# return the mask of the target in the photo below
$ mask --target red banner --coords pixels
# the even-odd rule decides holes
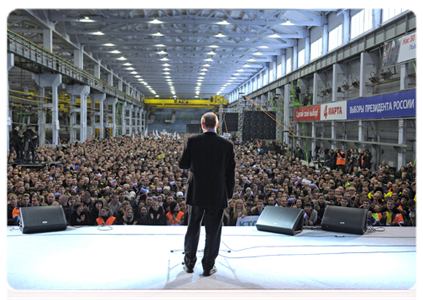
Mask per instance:
[[[311,106],[307,106],[303,107],[295,108],[294,113],[294,121],[320,121],[320,105],[315,105]]]

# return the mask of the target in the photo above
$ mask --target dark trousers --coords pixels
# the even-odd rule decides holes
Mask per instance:
[[[188,205],[188,223],[184,246],[185,254],[185,258],[192,262],[196,260],[196,254],[200,235],[201,223],[204,216],[204,222],[206,233],[206,238],[204,251],[204,255],[202,261],[203,270],[211,270],[214,265],[216,257],[218,256],[220,244],[223,215],[223,209],[194,206]]]

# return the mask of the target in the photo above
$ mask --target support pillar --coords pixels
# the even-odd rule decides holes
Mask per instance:
[[[124,122],[126,127],[126,122],[128,119],[129,134],[131,137],[132,133],[132,115],[133,105],[131,104],[127,104],[125,108],[124,117],[125,115],[125,119]],[[129,113],[129,117],[127,119],[126,116],[126,111],[130,112]],[[126,134],[126,131],[123,133]]]
[[[80,49],[75,49],[74,52],[74,66],[75,64],[78,68],[83,69],[83,47],[85,46],[81,46]]]
[[[80,116],[80,120],[79,124],[72,124],[72,129],[73,127],[74,132],[79,129],[80,137],[79,141],[82,143],[86,141],[88,137],[87,136],[87,97],[90,92],[90,86],[82,85],[67,85],[67,91],[70,95],[75,97],[79,96],[80,100],[80,109],[70,109],[74,114],[79,112]],[[72,137],[76,139],[76,136]]]
[[[133,132],[136,134],[138,134],[140,132],[139,127],[140,117],[139,119],[140,111],[140,107],[134,107],[134,124],[132,124],[133,128]]]
[[[398,122],[398,144],[406,144],[406,122],[403,120],[405,119],[399,119]],[[406,166],[406,148],[401,148],[401,149],[398,153],[397,169],[398,171],[401,167],[402,166]]]
[[[95,102],[99,102],[100,111],[99,114],[99,122],[97,125],[95,122],[95,115],[94,117],[94,121],[93,119],[91,124],[94,135],[95,133],[95,129],[98,128],[100,132],[100,139],[104,139],[104,101],[106,98],[106,93],[94,93],[96,94],[91,94],[90,97],[93,110],[95,107]]]
[[[289,119],[290,115],[290,100],[289,102],[290,96],[290,84],[286,84],[284,87],[284,98],[283,96],[284,102],[284,112],[285,110],[284,119],[284,124],[285,128],[284,129],[283,140],[288,146],[289,147],[294,146],[290,142],[289,135],[291,134],[286,130],[290,128],[290,123]]]
[[[9,82],[7,77],[7,95],[6,99],[7,103],[6,107],[7,107],[7,152],[9,155],[10,148],[9,135],[9,131],[13,130],[12,129],[12,119],[10,115],[9,114]],[[12,67],[13,69],[14,63],[14,54],[12,53],[7,53],[7,71],[9,72]]]
[[[58,117],[58,87],[62,82],[62,78],[61,74],[33,74],[33,78],[38,86],[42,88],[51,87],[52,91],[52,103],[44,104],[43,103],[42,108],[46,107],[51,109],[52,115],[52,123],[46,124],[46,128],[51,128],[52,132],[52,142],[51,146],[55,146],[59,144],[59,131],[60,125]]]
[[[123,102],[122,111],[121,119],[122,121],[122,125],[121,132],[122,136],[126,135],[126,124],[125,119],[126,109],[127,103],[125,102]]]
[[[110,105],[112,106],[112,111],[111,115],[109,112],[106,116],[107,124],[107,129],[110,123],[110,117],[112,117],[112,128],[113,128],[112,132],[112,136],[115,137],[116,135],[116,106],[118,102],[117,98],[106,98],[105,103],[107,106]]]
[[[51,28],[47,28],[49,29],[43,29],[43,48],[51,52],[53,52],[53,33]]]

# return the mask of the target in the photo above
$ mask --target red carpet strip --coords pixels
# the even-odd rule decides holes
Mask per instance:
[[[256,289],[252,290],[72,290],[56,290],[52,291],[48,290],[38,291],[6,291],[6,300],[53,300],[58,299],[63,300],[86,299],[94,300],[113,299],[123,299],[174,300],[188,300],[192,299],[223,300],[246,299],[252,299],[257,300],[262,299],[271,300],[275,299],[316,300],[370,300],[381,299],[385,300],[394,299],[405,299],[409,300],[420,299],[420,290],[319,290],[259,290]]]

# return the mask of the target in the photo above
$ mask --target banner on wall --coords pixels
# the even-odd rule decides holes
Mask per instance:
[[[294,113],[294,121],[320,121],[320,105],[315,105],[311,106],[307,106],[303,107],[295,108]]]
[[[416,89],[389,94],[352,100],[347,101],[347,119],[365,119],[386,118],[403,117],[416,116]]]
[[[416,58],[416,33],[415,33],[402,37],[401,45],[398,56],[398,63]]]
[[[327,103],[320,105],[321,107],[321,111],[320,115],[322,121],[333,120],[345,120],[347,117],[346,110],[347,104],[346,106],[346,101],[339,101],[341,102]]]
[[[398,63],[416,58],[416,32],[405,36],[389,41],[384,44],[382,62],[382,67],[392,66]]]

